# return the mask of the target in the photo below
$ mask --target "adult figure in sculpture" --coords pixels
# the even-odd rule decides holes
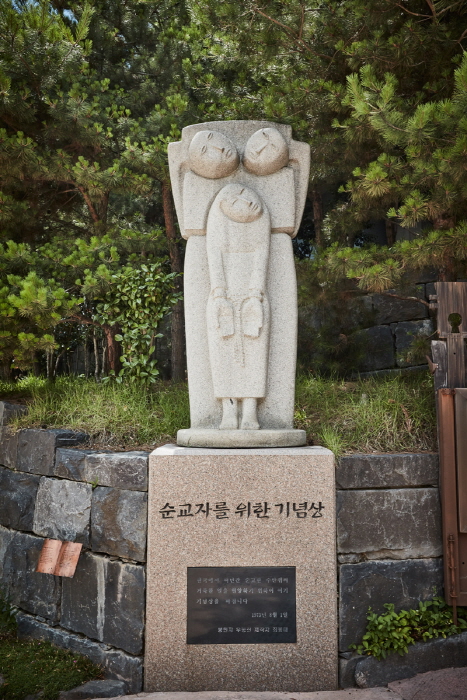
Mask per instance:
[[[238,401],[242,403],[241,429],[250,430],[259,429],[257,414],[257,400],[266,396],[269,341],[269,305],[266,293],[266,286],[270,241],[270,217],[265,205],[253,190],[241,184],[228,184],[218,193],[210,209],[207,224],[207,253],[211,286],[207,307],[207,326],[209,351],[215,398],[222,400],[222,418],[220,429],[234,430],[238,428]]]

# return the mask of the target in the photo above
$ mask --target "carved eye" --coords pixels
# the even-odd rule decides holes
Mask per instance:
[[[240,193],[240,195],[243,194],[244,190],[244,189],[243,187],[240,191],[239,195]]]
[[[207,146],[206,145],[202,145],[204,146],[201,149],[201,154],[205,154],[207,150]]]
[[[213,135],[212,131],[211,133],[210,131],[207,137],[209,141],[211,138],[212,140]]]
[[[269,140],[269,134],[263,130],[262,133],[264,137],[268,140]]]

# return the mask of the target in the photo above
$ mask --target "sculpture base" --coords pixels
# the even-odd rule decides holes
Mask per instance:
[[[184,447],[221,448],[251,448],[298,447],[306,445],[306,434],[305,430],[291,429],[232,430],[205,429],[182,429],[177,432],[177,445]]]

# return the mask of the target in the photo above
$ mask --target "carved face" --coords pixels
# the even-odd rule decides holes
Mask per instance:
[[[236,148],[228,138],[219,132],[204,130],[197,133],[192,140],[189,147],[189,163],[192,170],[197,174],[203,177],[211,179],[215,179],[228,176],[238,167],[239,161],[239,157]]]
[[[242,185],[236,184],[231,184],[223,188],[220,194],[220,209],[228,218],[236,222],[243,223],[248,223],[254,221],[260,217],[263,211],[262,203],[258,195],[251,189]]]
[[[289,156],[287,142],[276,128],[265,128],[257,131],[251,136],[246,145],[243,161],[246,169],[251,172],[257,175],[268,175],[277,171],[288,164]]]

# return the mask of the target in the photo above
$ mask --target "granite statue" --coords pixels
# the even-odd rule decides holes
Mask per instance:
[[[230,447],[293,446],[305,444],[305,431],[293,430],[293,420],[297,322],[296,282],[291,238],[296,235],[305,203],[309,171],[309,145],[292,140],[290,127],[269,122],[227,121],[193,125],[183,129],[181,142],[169,144],[169,164],[175,204],[182,235],[188,240],[185,259],[184,288],[191,428],[179,431],[177,439],[179,445],[207,447]]]

